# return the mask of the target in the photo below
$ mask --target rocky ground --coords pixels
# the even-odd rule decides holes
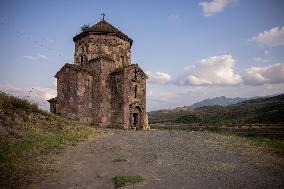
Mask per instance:
[[[108,130],[108,134],[97,137],[96,142],[85,142],[75,146],[71,146],[62,154],[55,157],[54,168],[54,174],[42,182],[41,188],[114,188],[113,177],[119,175],[141,175],[145,180],[143,183],[132,186],[128,186],[125,188],[166,188],[173,189],[192,188],[284,188],[284,163],[283,158],[265,149],[254,144],[247,139],[238,137],[205,132],[168,131],[166,130],[134,131]],[[126,160],[126,161],[113,162],[117,159]]]

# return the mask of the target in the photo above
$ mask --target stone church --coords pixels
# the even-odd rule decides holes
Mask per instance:
[[[55,77],[57,80],[57,97],[47,100],[50,104],[50,111],[72,119],[74,119],[93,124],[97,124],[103,127],[119,128],[124,129],[144,129],[148,126],[146,112],[146,82],[147,76],[139,66],[131,63],[131,48],[133,40],[103,19],[93,26],[82,27],[82,31],[73,38],[75,45],[74,64],[67,63],[56,73]]]

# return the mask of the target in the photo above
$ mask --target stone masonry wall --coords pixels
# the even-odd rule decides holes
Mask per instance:
[[[94,119],[94,121],[98,123],[102,126],[104,127],[108,127],[112,125],[111,122],[112,111],[111,102],[111,97],[112,99],[111,92],[111,81],[110,72],[114,71],[115,70],[115,66],[114,62],[107,61],[102,58],[103,59],[98,59],[95,61],[89,63],[93,65],[94,65],[95,70],[93,71],[94,75],[93,92],[94,95],[92,101],[93,101],[94,109],[93,115]]]
[[[84,122],[91,123],[94,121],[93,118],[94,106],[92,102],[93,96],[93,92],[92,88],[93,84],[93,76],[85,72],[77,72],[77,115],[80,120],[80,121]]]
[[[123,128],[124,124],[123,125],[124,121],[124,93],[123,95],[124,90],[123,86],[124,82],[123,73],[124,72],[120,71],[111,74],[111,96],[112,94],[111,103],[111,110],[112,114],[111,123],[112,124],[111,126],[115,128]]]
[[[138,76],[137,81],[135,81],[135,75],[134,70],[139,70],[143,72],[137,65],[134,64],[124,69],[124,84],[123,82],[124,90],[124,96],[123,98],[125,99],[124,104],[124,128],[130,128],[132,124],[132,119],[131,115],[135,109],[135,108],[139,107],[140,112],[139,113],[139,124],[142,128],[146,128],[146,78],[141,78],[142,75]],[[135,96],[135,85],[137,88],[136,98]]]
[[[74,69],[67,68],[61,72],[57,79],[57,89],[58,113],[59,113],[66,117],[74,119],[77,119],[77,100],[76,96],[77,86],[77,73]]]
[[[80,39],[75,42],[75,48],[74,61],[76,65],[80,65],[84,67],[86,63],[90,60],[95,58],[100,55],[102,55],[106,56],[110,58],[116,62],[116,68],[121,67],[129,65],[131,61],[131,53],[130,49],[131,47],[129,42],[123,40],[116,36],[108,35],[89,35],[82,38]]]
[[[57,99],[58,106],[57,113],[61,114],[69,118],[79,120],[83,122],[92,123],[93,121],[93,103],[92,105],[93,93],[92,89],[93,81],[93,77],[90,73],[78,70],[71,67],[67,67],[60,71],[60,73],[57,77],[57,92],[58,90]]]
[[[80,39],[75,42],[75,51],[74,58],[75,64],[81,66],[86,69],[93,72],[94,77],[93,84],[93,97],[92,101],[93,109],[93,118],[94,122],[99,124],[105,127],[111,126],[112,127],[118,127],[123,121],[123,105],[121,102],[123,97],[116,96],[112,90],[113,81],[111,79],[110,74],[116,70],[131,65],[131,50],[130,52],[131,44],[128,42],[123,40],[116,36],[108,35],[89,35]]]

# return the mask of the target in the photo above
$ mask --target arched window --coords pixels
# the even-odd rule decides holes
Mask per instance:
[[[80,63],[82,64],[84,60],[84,58],[82,54],[80,57]]]
[[[137,92],[138,88],[137,90],[137,85],[135,85],[135,98],[137,98]]]

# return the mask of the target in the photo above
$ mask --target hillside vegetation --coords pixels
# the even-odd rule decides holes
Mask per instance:
[[[195,103],[188,107],[191,108],[198,108],[206,106],[211,106],[215,105],[226,106],[239,103],[240,102],[247,100],[250,100],[246,98],[238,98],[240,97],[234,98],[228,98],[224,96],[220,96],[222,97],[219,97],[208,99],[203,100],[199,102]]]
[[[83,140],[93,140],[98,133],[96,129],[90,126],[55,115],[51,113],[40,110],[35,104],[31,103],[27,100],[8,95],[0,91],[0,182],[0,188],[21,188],[26,187],[31,180],[30,179],[36,175],[40,179],[43,170],[47,170],[49,161],[48,156],[46,156],[52,152],[56,152],[68,145],[73,145]]]
[[[239,103],[227,106],[209,106],[192,109],[179,108],[172,110],[167,110],[153,111],[148,113],[149,119],[150,124],[157,123],[171,123],[182,124],[205,125],[212,125],[223,126],[253,124],[284,124],[284,94],[276,96],[265,98],[261,98],[244,101]]]

